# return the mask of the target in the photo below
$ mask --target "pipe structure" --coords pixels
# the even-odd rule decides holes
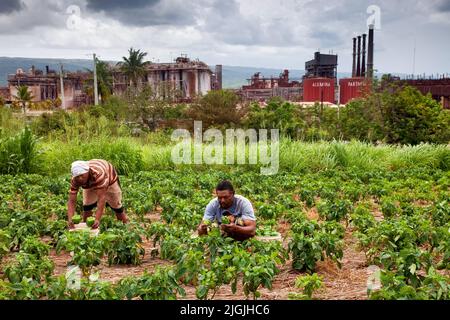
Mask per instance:
[[[357,38],[355,38],[357,37],[353,38],[353,55],[352,72],[352,77],[355,77],[356,75],[356,44]]]
[[[374,72],[374,26],[373,24],[369,26],[368,46],[368,52],[367,71],[367,77],[372,78],[373,78]]]
[[[357,39],[358,39],[357,48],[357,64],[356,73],[356,77],[360,77],[361,75],[361,36],[358,36]]]
[[[362,55],[361,72],[361,77],[365,77],[366,75],[366,39],[367,35],[365,34],[363,34],[362,51]]]

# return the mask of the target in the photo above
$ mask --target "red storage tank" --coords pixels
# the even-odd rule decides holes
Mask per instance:
[[[356,77],[354,78],[350,78],[340,79],[339,83],[340,85],[340,104],[346,104],[353,99],[357,98],[362,97],[369,87],[368,84],[368,79],[360,77]]]
[[[328,78],[308,78],[303,80],[303,102],[326,102],[335,103],[335,80]]]

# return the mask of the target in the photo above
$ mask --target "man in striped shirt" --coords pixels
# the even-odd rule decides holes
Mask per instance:
[[[96,230],[99,226],[101,218],[104,212],[105,206],[109,206],[116,214],[117,219],[127,224],[128,220],[122,205],[122,194],[120,186],[119,178],[115,169],[112,164],[104,160],[95,159],[88,161],[75,161],[72,165],[71,171],[72,175],[68,205],[68,216],[69,228],[75,228],[72,219],[76,210],[76,204],[77,196],[80,186],[83,190],[83,221],[86,222],[87,218],[93,215],[92,209],[96,208],[95,218],[95,222],[92,228]]]

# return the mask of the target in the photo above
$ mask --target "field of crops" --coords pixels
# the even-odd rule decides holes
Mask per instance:
[[[332,169],[293,173],[286,169],[274,176],[263,176],[256,172],[242,168],[219,170],[181,168],[147,171],[121,176],[124,202],[132,222],[126,226],[116,221],[110,209],[103,218],[99,236],[95,237],[83,232],[68,232],[66,218],[69,175],[54,177],[33,174],[12,176],[0,175],[0,299],[310,299],[450,299],[450,174],[448,161],[436,167],[412,166],[387,170],[364,170],[349,166],[336,166]],[[202,217],[205,206],[212,199],[215,185],[222,179],[230,179],[239,193],[252,201],[258,221],[258,235],[272,235],[276,230],[284,240],[268,242],[256,239],[240,243],[222,237],[219,232],[211,232],[208,236],[196,237],[194,232]],[[76,265],[83,271],[79,290],[72,288],[66,275],[69,265]],[[367,281],[373,266],[381,268],[381,289],[368,290]],[[81,194],[78,206],[81,211]]]

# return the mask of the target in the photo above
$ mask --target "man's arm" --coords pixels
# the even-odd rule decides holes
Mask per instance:
[[[93,229],[97,229],[99,227],[102,216],[104,213],[106,202],[106,198],[107,188],[97,189],[97,198],[98,196],[97,209],[95,215],[95,221],[93,226],[92,227]]]
[[[198,225],[197,231],[200,236],[202,235],[206,235],[208,233],[207,229],[207,225],[203,223],[206,220],[213,221],[215,217],[216,203],[216,199],[212,199],[205,209],[205,212],[202,221],[199,226]]]
[[[68,220],[69,228],[74,228],[74,223],[73,225],[72,219],[75,213],[76,209],[76,207],[77,193],[71,193],[73,192],[69,193],[68,208]]]
[[[255,236],[256,234],[256,221],[250,220],[244,220],[244,226],[240,226],[233,224],[225,225],[221,225],[222,229],[223,230],[233,238],[237,240],[241,240],[242,241]]]

